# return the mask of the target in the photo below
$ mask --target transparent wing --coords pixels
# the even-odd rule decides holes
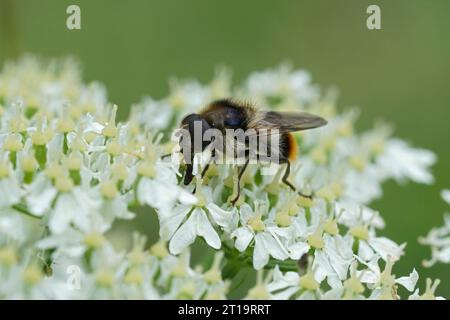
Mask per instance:
[[[266,131],[270,134],[277,131],[280,133],[297,131],[310,129],[320,127],[328,123],[326,120],[319,116],[304,112],[299,113],[289,112],[278,112],[270,111],[266,112],[257,112],[248,124],[248,129],[253,129],[256,131]]]

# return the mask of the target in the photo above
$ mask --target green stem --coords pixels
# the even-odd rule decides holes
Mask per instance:
[[[25,205],[21,204],[16,204],[12,206],[13,209],[27,216],[37,219],[41,219],[41,217],[36,216],[29,212]]]
[[[223,248],[227,262],[224,269],[224,277],[226,279],[225,274],[235,276],[237,273],[233,273],[237,267],[239,271],[243,267],[247,266],[252,267],[253,259],[251,252],[246,251],[242,253],[233,248],[231,248],[224,244]],[[289,271],[298,272],[299,270],[297,261],[293,260],[287,260],[281,261],[270,257],[269,261],[264,268],[269,270],[274,268],[275,266],[279,267],[280,271],[285,272]]]

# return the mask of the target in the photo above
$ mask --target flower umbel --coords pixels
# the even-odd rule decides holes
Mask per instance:
[[[235,293],[234,279],[241,270],[248,269],[256,275],[256,281],[245,296],[251,299],[393,299],[406,298],[435,299],[438,282],[429,280],[423,295],[416,288],[418,275],[414,268],[409,276],[395,277],[394,264],[404,253],[405,247],[379,234],[384,226],[382,216],[370,208],[371,202],[383,195],[382,183],[390,179],[428,184],[434,182],[429,168],[437,159],[430,151],[414,148],[405,142],[391,136],[391,130],[383,125],[360,133],[356,131],[357,111],[338,112],[333,95],[322,93],[305,70],[293,70],[288,66],[252,73],[242,85],[233,88],[229,72],[221,70],[209,84],[203,85],[195,81],[172,81],[169,96],[160,100],[146,98],[133,106],[128,119],[119,122],[117,105],[108,103],[105,87],[98,83],[87,84],[82,81],[78,65],[70,60],[46,62],[28,56],[5,65],[0,75],[0,298],[27,299],[226,299]],[[247,100],[273,110],[307,111],[328,119],[328,126],[294,136],[303,152],[292,164],[289,180],[301,190],[312,191],[313,199],[302,197],[281,183],[281,167],[272,175],[265,175],[264,165],[250,165],[242,180],[241,199],[234,205],[230,204],[239,187],[236,166],[213,164],[206,170],[206,163],[196,159],[192,186],[184,186],[181,177],[185,169],[176,151],[168,161],[164,156],[175,144],[169,140],[170,134],[184,115],[194,112],[213,100],[226,96]],[[118,220],[132,220],[140,213],[148,216],[156,213],[159,224],[159,240],[149,246],[145,237],[134,232],[118,235]],[[444,226],[433,230],[420,241],[432,247],[432,258],[424,264],[450,263],[449,218]],[[191,266],[190,247],[201,241],[208,249],[198,267]],[[80,290],[71,290],[67,283],[67,269],[74,265],[83,278]],[[397,289],[399,285],[414,293],[409,297],[402,297]],[[132,242],[132,249],[122,250],[128,241]],[[444,191],[443,198],[450,202],[449,191]]]

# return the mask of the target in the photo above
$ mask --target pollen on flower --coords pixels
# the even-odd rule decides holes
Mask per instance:
[[[146,257],[146,253],[140,249],[139,248],[135,248],[128,254],[128,258],[131,263],[136,265],[141,264],[144,262]]]
[[[307,241],[310,246],[316,249],[324,249],[322,248],[326,245],[325,244],[321,234],[320,236],[318,233],[313,233],[307,237]]]
[[[39,146],[47,144],[50,139],[51,139],[51,135],[50,134],[46,134],[42,132],[35,132],[32,136],[31,138],[33,145]]]
[[[250,299],[261,300],[266,300],[270,298],[270,294],[268,290],[267,289],[265,284],[261,284],[263,285],[258,285],[249,290],[248,294],[248,298]]]
[[[86,143],[83,140],[81,132],[79,131],[76,136],[73,142],[72,141],[71,149],[77,152],[85,152],[87,149]]]
[[[82,160],[80,156],[75,153],[71,153],[68,157],[63,160],[65,160],[64,163],[68,170],[73,171],[79,171],[82,165]]]
[[[164,242],[160,241],[151,246],[150,251],[151,254],[161,259],[162,259],[168,256],[169,253]]]
[[[262,300],[266,300],[270,298],[270,293],[267,288],[267,284],[273,272],[269,272],[265,279],[263,281],[263,271],[259,270],[257,274],[257,281],[255,286],[251,289],[248,292],[247,298],[249,299]]]
[[[344,191],[344,188],[341,182],[337,181],[335,181],[331,184],[331,188],[335,196],[335,198],[339,198],[343,195]]]
[[[381,273],[380,278],[380,284],[383,286],[391,288],[392,287],[395,285],[395,276],[392,275],[392,270],[394,263],[394,261],[388,257],[388,259],[387,259],[384,271]]]
[[[228,175],[223,181],[224,186],[225,186],[229,188],[233,188],[234,184],[233,179],[233,175]]]
[[[265,226],[264,222],[261,219],[261,215],[257,215],[248,219],[247,224],[256,232],[263,231],[265,230]]]
[[[311,157],[316,163],[321,164],[325,164],[327,160],[327,155],[324,149],[319,147],[315,147],[311,153]]]
[[[351,277],[344,281],[344,287],[346,291],[343,298],[346,299],[350,299],[356,294],[361,294],[363,293],[365,289],[359,278],[354,274]]]
[[[112,138],[116,136],[118,131],[118,130],[115,123],[117,110],[118,109],[117,105],[114,105],[112,110],[110,118],[108,124],[103,128],[102,133],[105,137]]]
[[[202,189],[202,184],[203,180],[200,178],[196,178],[196,185],[195,196],[196,196],[198,200],[197,201],[196,206],[201,207],[202,207],[206,206],[207,202],[207,201],[205,197],[202,192],[201,187]]]
[[[16,264],[18,259],[15,250],[11,247],[7,246],[7,247],[0,248],[0,263],[7,266],[11,266]]]
[[[347,300],[349,299],[353,299],[355,295],[359,295],[363,293],[365,289],[362,283],[358,277],[356,272],[357,264],[356,262],[353,262],[350,267],[350,277],[344,281],[344,286],[345,292],[343,298],[343,299]]]
[[[134,285],[139,285],[143,283],[144,279],[142,272],[140,271],[136,268],[131,268],[126,274],[124,280],[126,283]]]
[[[138,165],[137,170],[138,174],[145,177],[149,178],[153,178],[155,176],[156,172],[155,170],[153,161],[148,160],[144,160]]]
[[[23,275],[23,276],[25,283],[32,285],[33,285],[41,281],[42,280],[44,275],[43,274],[40,268],[35,265],[30,265],[24,270]]]
[[[334,148],[336,144],[336,138],[333,136],[329,136],[325,138],[322,143],[325,150],[329,151],[333,149],[335,149]]]
[[[58,191],[63,192],[68,192],[72,190],[74,186],[73,180],[64,175],[60,175],[55,178],[55,187]],[[56,172],[51,172],[54,173]]]
[[[26,130],[28,126],[27,119],[22,116],[21,111],[22,110],[19,110],[19,114],[15,117],[11,119],[9,123],[10,127],[10,131],[14,133],[20,133],[26,131]]]
[[[205,295],[205,300],[222,300],[226,299],[225,293],[224,290],[213,290],[215,291],[208,292],[206,296]]]
[[[319,289],[319,283],[316,281],[312,272],[307,272],[305,275],[300,277],[299,283],[300,287],[306,290],[313,291],[315,291]]]
[[[372,152],[377,156],[383,153],[385,149],[385,143],[382,139],[375,141],[371,146]]]
[[[91,103],[83,103],[81,107],[81,111],[84,113],[95,113],[96,109],[96,108],[95,104]]]
[[[175,93],[169,97],[169,104],[175,108],[181,108],[185,103],[185,101],[183,97],[180,93]]]
[[[286,211],[282,210],[283,211],[278,211],[276,214],[275,221],[279,227],[286,227],[290,226],[292,222],[291,220],[291,216]]]
[[[179,293],[177,297],[179,299],[192,299],[197,289],[195,282],[191,281],[189,281],[186,283],[180,288]]]
[[[23,144],[21,140],[19,135],[15,134],[10,134],[5,140],[3,144],[3,149],[7,151],[16,152],[17,152],[23,149]]]
[[[101,193],[104,197],[108,199],[112,199],[116,197],[119,193],[116,182],[112,180],[105,180],[107,181],[102,181],[100,187]]]
[[[61,165],[60,165],[56,163],[52,162],[45,168],[45,174],[51,179],[55,179],[63,175],[64,171]]]
[[[288,209],[288,212],[289,216],[297,216],[300,211],[300,207],[296,204],[298,203],[292,202],[294,203],[291,203]]]
[[[113,285],[114,281],[114,275],[112,271],[108,269],[100,269],[95,275],[95,280],[100,286],[105,287],[110,287]]]
[[[115,163],[111,168],[112,171],[115,178],[120,181],[123,181],[127,179],[129,172],[128,174],[128,169],[126,165],[122,162],[117,162],[119,163]]]
[[[67,119],[60,119],[57,123],[57,128],[58,132],[63,133],[68,133],[74,130],[75,128],[75,123],[69,118],[65,118]]]
[[[311,198],[299,196],[297,202],[298,205],[304,208],[312,208],[314,205],[314,200]]]
[[[337,195],[335,191],[330,185],[326,186],[325,186],[317,191],[316,194],[319,197],[324,199],[329,202],[333,202],[337,197]]]
[[[335,219],[328,219],[325,224],[324,229],[325,232],[331,235],[337,235],[339,234],[339,230],[338,225]]]
[[[187,276],[187,272],[186,267],[181,261],[171,270],[171,275],[175,276],[176,277],[183,277]]]
[[[280,170],[278,170],[273,179],[272,182],[265,186],[265,191],[269,193],[270,194],[277,195],[280,191],[281,187],[280,186],[280,180],[282,171]]]
[[[38,122],[38,126],[37,131],[32,134],[31,138],[33,145],[40,146],[47,144],[50,141],[54,134],[53,132],[54,131],[49,128],[45,130],[42,128],[43,116],[44,115],[40,114]]]
[[[34,156],[30,155],[29,155],[22,158],[21,163],[21,167],[24,172],[33,172],[37,169],[38,165],[38,164]]]
[[[111,141],[106,144],[106,150],[109,154],[113,156],[117,156],[122,154],[124,150],[124,147],[114,140]]]
[[[84,134],[84,139],[85,139],[87,143],[92,143],[98,135],[96,132],[90,131],[85,133]]]
[[[350,121],[346,121],[340,125],[337,131],[337,134],[344,137],[351,136],[353,133],[353,127],[351,122]]]
[[[312,247],[316,249],[323,249],[325,245],[325,243],[323,239],[323,234],[325,223],[322,219],[317,228],[314,233],[313,233],[307,237],[307,243]]]
[[[350,163],[355,169],[359,171],[363,171],[366,166],[366,161],[364,157],[360,155],[355,155],[350,158]]]
[[[85,244],[89,247],[93,248],[97,248],[103,245],[105,241],[105,239],[103,235],[95,232],[93,232],[86,235],[85,234],[84,240]]]
[[[6,178],[9,177],[10,172],[10,168],[8,164],[3,162],[0,162],[0,179]]]
[[[353,227],[349,229],[349,231],[352,236],[359,239],[364,240],[368,240],[369,238],[369,233],[368,229],[366,225],[358,225]]]
[[[427,278],[426,283],[426,289],[424,293],[425,294],[420,295],[419,298],[421,300],[434,300],[436,299],[435,292],[437,288],[440,283],[440,280],[438,279],[435,280],[433,284],[433,281],[429,278]]]

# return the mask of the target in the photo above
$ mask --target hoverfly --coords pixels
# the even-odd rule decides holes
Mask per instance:
[[[286,164],[286,168],[281,181],[295,192],[304,197],[312,197],[297,191],[292,183],[288,181],[290,170],[290,162],[297,157],[297,146],[296,141],[291,132],[315,128],[323,126],[328,123],[322,117],[304,112],[287,112],[261,111],[248,104],[228,99],[223,99],[212,102],[203,110],[197,114],[186,115],[181,123],[181,127],[189,132],[190,139],[186,145],[180,137],[181,150],[186,164],[186,169],[184,177],[184,184],[189,185],[193,178],[193,167],[192,162],[194,154],[204,151],[213,141],[206,141],[196,135],[195,124],[200,125],[201,129],[199,133],[203,135],[208,129],[216,129],[225,135],[226,131],[241,129],[245,132],[251,132],[244,141],[245,157],[245,162],[241,167],[238,174],[238,195],[230,202],[234,205],[240,196],[240,181],[249,163],[249,153],[258,154],[260,148],[251,147],[247,139],[252,136],[267,137],[276,134],[278,138],[276,143],[268,143],[268,149],[277,151],[277,164]],[[194,139],[202,139],[198,147],[194,149]],[[206,174],[210,163],[207,163],[202,172],[202,177]]]

